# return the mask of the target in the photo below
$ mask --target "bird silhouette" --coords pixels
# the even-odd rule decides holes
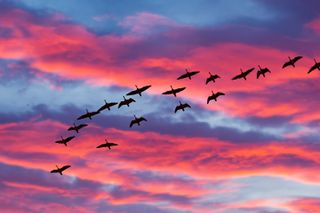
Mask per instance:
[[[108,149],[111,149],[112,146],[118,146],[118,144],[114,143],[108,142],[106,138],[105,141],[105,143],[101,144],[95,148],[101,148],[108,147]]]
[[[285,62],[282,67],[283,68],[290,66],[291,66],[295,67],[295,63],[299,60],[303,58],[302,56],[297,56],[292,59],[289,57],[288,56],[289,61]]]
[[[161,93],[164,95],[170,95],[173,94],[176,98],[177,93],[178,93],[186,89],[186,87],[184,87],[175,89],[174,90],[172,86],[170,86],[171,88],[171,90]]]
[[[185,108],[191,108],[191,106],[190,105],[186,103],[182,104],[180,100],[179,102],[179,106],[178,104],[175,109],[175,113],[179,110],[185,111]]]
[[[206,80],[206,84],[208,84],[210,81],[215,82],[216,79],[220,78],[219,74],[218,76],[217,74],[213,75],[209,72],[209,76],[210,75]]]
[[[191,77],[199,73],[201,71],[193,71],[189,72],[187,68],[186,70],[186,73],[178,77],[177,80],[184,79],[185,78],[189,78],[191,81]]]
[[[130,128],[135,124],[139,125],[140,127],[140,122],[144,121],[148,121],[143,117],[141,117],[137,118],[134,114],[134,119],[132,120],[130,124]]]
[[[235,80],[243,78],[245,80],[247,80],[247,76],[256,68],[251,68],[249,69],[244,72],[242,71],[244,70],[240,69],[241,73],[238,75],[232,78],[232,80]]]
[[[142,92],[143,92],[150,88],[151,86],[152,85],[147,85],[140,88],[139,89],[137,85],[135,85],[136,89],[137,90],[134,90],[126,94],[127,96],[139,94],[139,96],[142,96]]]
[[[64,139],[61,135],[61,140],[55,141],[55,143],[61,144],[65,144],[63,145],[67,146],[67,143],[70,142],[74,137],[75,139],[75,136],[71,136]]]
[[[63,175],[62,172],[67,169],[71,167],[70,165],[66,165],[60,168],[56,165],[57,169],[55,169],[49,172],[52,173],[60,173],[58,174]]]
[[[265,76],[265,74],[269,72],[270,73],[272,72],[267,68],[261,68],[260,64],[259,66],[258,64],[259,70],[257,72],[257,78],[258,80],[261,74],[264,78]]]
[[[212,90],[212,94],[207,98],[207,103],[208,105],[210,101],[213,100],[217,101],[217,99],[219,96],[226,95],[224,93],[220,92],[214,93]]]
[[[317,62],[315,58],[314,60],[315,64],[309,69],[308,74],[309,74],[313,71],[317,69],[320,71],[320,62]]]
[[[89,112],[86,108],[86,113],[77,118],[77,120],[86,119],[84,118],[89,118],[91,120],[93,116],[97,115],[98,113],[99,115],[99,111],[97,111]]]
[[[110,110],[112,106],[114,106],[118,104],[117,102],[111,102],[109,103],[105,100],[104,99],[105,104],[99,108],[97,112],[100,112],[106,109]]]
[[[122,106],[127,105],[129,108],[129,105],[133,102],[137,102],[135,100],[131,98],[127,99],[126,100],[125,96],[123,96],[124,100],[119,103],[118,108],[120,108]]]
[[[73,122],[73,126],[69,127],[68,130],[68,131],[72,131],[73,130],[77,132],[78,134],[80,129],[85,127],[89,125],[85,124],[76,125],[75,122],[74,124]]]

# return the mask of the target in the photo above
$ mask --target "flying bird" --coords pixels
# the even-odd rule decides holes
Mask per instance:
[[[52,173],[60,173],[58,174],[63,175],[62,172],[67,169],[71,167],[70,165],[66,165],[60,168],[56,165],[57,169],[55,169],[49,172]]]
[[[173,89],[172,85],[171,87],[170,85],[171,89],[171,90],[161,93],[164,95],[169,95],[173,94],[176,98],[177,93],[178,93],[186,89],[186,87],[176,88],[178,89]]]
[[[302,56],[297,56],[292,59],[289,57],[288,56],[289,61],[285,62],[282,67],[283,68],[288,67],[286,66],[291,66],[295,67],[295,63],[299,60],[303,58]]]
[[[148,121],[143,117],[141,117],[137,118],[134,114],[134,119],[132,120],[130,124],[130,128],[135,124],[139,125],[140,127],[140,122],[144,121]]]
[[[75,139],[75,136],[71,136],[64,139],[61,135],[61,140],[55,141],[55,143],[61,144],[65,144],[63,145],[67,146],[67,143],[70,142],[74,137]]]
[[[143,92],[150,88],[151,86],[152,85],[147,85],[140,88],[139,89],[137,85],[135,85],[136,89],[137,90],[134,90],[126,94],[127,96],[139,94],[139,96],[142,96],[142,92]]]
[[[260,64],[259,66],[258,64],[259,70],[257,72],[257,78],[258,80],[261,74],[264,78],[265,76],[265,74],[269,72],[270,73],[272,72],[267,68],[261,68]]]
[[[105,100],[104,99],[105,104],[99,108],[97,112],[100,112],[106,109],[110,110],[112,106],[114,106],[118,104],[117,102],[111,102],[109,103]]]
[[[191,81],[191,77],[199,73],[201,71],[193,71],[189,72],[187,68],[186,70],[186,73],[178,77],[177,80],[184,79],[185,78],[189,78]]]
[[[86,113],[77,118],[77,120],[86,119],[84,118],[89,118],[91,120],[93,116],[97,115],[98,113],[99,115],[99,111],[97,111],[89,112],[86,108]]]
[[[317,62],[315,58],[314,60],[315,64],[312,66],[308,72],[309,75],[312,71],[313,71],[317,69],[320,71],[320,62]]]
[[[241,72],[242,73],[232,78],[232,80],[235,80],[243,78],[245,80],[247,80],[247,76],[256,68],[251,68],[249,69],[244,72],[242,71],[244,70],[240,69]]]
[[[209,76],[210,75],[206,80],[206,84],[208,84],[210,81],[215,82],[216,79],[220,78],[219,74],[218,76],[217,74],[213,75],[209,72]]]
[[[80,129],[85,127],[89,125],[85,124],[76,125],[75,122],[74,124],[73,122],[73,126],[69,127],[68,130],[68,131],[72,131],[73,130],[77,132],[78,134]]]
[[[129,105],[133,102],[137,102],[135,100],[131,98],[127,99],[123,96],[124,100],[119,103],[118,108],[120,108],[122,106],[127,105],[129,108]]]
[[[106,139],[105,138],[105,143],[102,144],[96,147],[97,148],[101,148],[108,147],[108,149],[111,149],[112,146],[118,146],[118,144],[106,141],[108,140]]]
[[[212,90],[212,94],[207,98],[207,103],[208,105],[210,101],[213,100],[217,101],[217,99],[219,96],[226,95],[224,93],[220,92],[214,93]]]
[[[175,113],[179,110],[185,111],[185,108],[191,108],[191,106],[190,105],[186,103],[182,104],[180,100],[179,103],[179,104],[180,105],[176,106],[175,111]]]

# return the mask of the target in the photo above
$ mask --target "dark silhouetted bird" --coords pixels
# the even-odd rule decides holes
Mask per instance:
[[[217,101],[217,99],[219,96],[226,95],[224,93],[220,92],[214,93],[212,90],[212,95],[210,95],[207,99],[207,103],[208,105],[210,101],[213,100]]]
[[[71,136],[64,139],[61,135],[61,140],[56,141],[55,143],[61,144],[65,144],[63,145],[67,146],[67,143],[70,142],[74,137],[75,139],[75,136]]]
[[[303,58],[302,56],[297,56],[292,59],[289,57],[288,56],[289,61],[285,62],[282,67],[283,68],[288,67],[286,66],[291,66],[295,67],[295,63],[299,60]]]
[[[179,102],[179,106],[178,104],[175,109],[175,113],[179,110],[185,111],[185,108],[191,108],[191,106],[190,105],[186,103],[182,104],[180,100]]]
[[[269,72],[270,73],[272,72],[267,68],[261,68],[260,64],[259,66],[258,64],[259,70],[257,72],[257,78],[258,80],[261,74],[264,78],[265,76],[265,74]]]
[[[244,70],[240,69],[241,72],[242,73],[232,78],[232,80],[235,80],[243,78],[245,80],[247,80],[247,76],[256,68],[251,68],[249,69],[244,72],[242,71]]]
[[[108,142],[106,138],[105,140],[106,142],[96,147],[97,148],[101,148],[108,147],[108,149],[111,149],[112,146],[118,146],[118,144],[114,143]]]
[[[320,62],[317,62],[315,58],[314,60],[315,64],[309,69],[308,74],[309,74],[313,71],[317,69],[320,71]]]
[[[98,113],[99,115],[99,111],[97,111],[89,112],[86,108],[86,113],[77,118],[77,120],[86,119],[84,118],[89,118],[91,120],[93,116],[97,115]]]
[[[143,117],[141,117],[137,118],[134,114],[134,119],[132,120],[130,124],[130,128],[135,124],[139,125],[140,127],[140,122],[144,121],[148,121]]]
[[[135,100],[131,98],[127,99],[123,96],[124,100],[119,103],[118,108],[120,108],[122,106],[127,105],[129,108],[129,105],[133,102],[137,102]]]
[[[139,94],[139,96],[142,96],[142,92],[143,92],[150,88],[151,86],[152,85],[147,85],[140,88],[139,89],[137,85],[135,85],[136,89],[137,90],[134,90],[126,94],[127,96]]]
[[[208,84],[210,81],[215,82],[216,79],[220,78],[219,74],[218,76],[217,74],[213,75],[209,72],[209,76],[210,75],[206,80],[206,84]]]
[[[117,102],[111,102],[109,103],[105,100],[104,100],[105,104],[98,109],[98,112],[100,112],[106,109],[110,110],[112,106],[114,106],[118,104]]]
[[[57,169],[55,169],[49,172],[52,173],[60,173],[58,174],[63,175],[62,172],[67,169],[71,167],[70,165],[66,165],[60,168],[56,165]]]
[[[186,89],[186,87],[184,87],[175,89],[174,90],[172,86],[170,86],[171,88],[171,90],[161,93],[164,95],[170,95],[173,94],[176,98],[177,93],[178,93]]]
[[[185,78],[189,78],[191,81],[191,77],[199,73],[201,71],[193,71],[189,72],[187,68],[186,70],[186,73],[178,77],[177,80],[184,79]]]
[[[68,131],[72,131],[73,130],[77,132],[78,134],[80,129],[85,127],[89,125],[85,124],[76,125],[75,122],[74,124],[73,122],[73,126],[69,128],[68,127]]]

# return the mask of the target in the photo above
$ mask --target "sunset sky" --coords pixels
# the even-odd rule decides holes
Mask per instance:
[[[36,212],[55,213],[224,213],[315,213],[320,211],[320,70],[307,74],[315,59],[320,60],[320,0],[143,0],[24,0],[0,0],[0,209],[1,213],[32,213]],[[137,101],[131,105],[104,111],[91,120],[76,121],[77,117],[88,111],[95,111],[104,104],[104,99],[110,102],[118,102],[130,91],[149,84],[153,86],[141,96],[132,96]],[[187,88],[176,97],[161,95],[171,86]],[[244,80],[231,81],[232,77],[252,67],[257,68]],[[65,131],[75,122],[89,124],[80,133]],[[284,62],[297,55],[304,56],[294,67],[281,68]],[[175,80],[187,69],[201,71],[191,79]],[[226,93],[217,102],[205,103],[212,91]],[[271,69],[265,78],[256,79],[258,65]],[[62,175],[49,173],[55,166],[72,165]],[[95,148],[106,140],[120,145],[109,150]],[[178,101],[190,103],[191,109],[174,113]],[[145,117],[148,121],[129,128],[134,115]],[[62,136],[66,137],[77,136],[66,146],[54,143]],[[222,76],[214,83],[204,84],[209,72]]]

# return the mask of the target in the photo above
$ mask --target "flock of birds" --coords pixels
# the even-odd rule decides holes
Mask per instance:
[[[131,103],[136,102],[133,98],[127,98],[123,95],[123,100],[118,103],[116,102],[108,102],[104,100],[105,104],[96,111],[89,112],[86,108],[86,113],[78,117],[77,120],[87,119],[91,120],[95,116],[105,110],[111,110],[112,107],[118,105],[118,108],[125,106],[129,107]],[[136,85],[136,89],[126,94],[126,96],[130,96],[137,95],[142,96],[142,93],[147,90],[151,87],[151,85],[147,85],[140,88]],[[251,68],[245,71],[240,69],[241,73],[232,78],[232,80],[242,79],[247,80],[248,75],[253,72],[256,68]],[[177,98],[177,94],[181,92],[186,89],[186,87],[174,88],[170,85],[171,89],[162,93],[164,95],[172,95]],[[283,64],[282,69],[290,66],[295,67],[296,62],[302,59],[302,56],[297,56],[293,58],[288,57],[289,60]],[[186,79],[191,79],[195,75],[201,72],[199,71],[189,71],[186,68],[186,73],[178,77],[177,80]],[[148,120],[143,117],[137,117],[134,114],[134,119],[130,121],[129,127],[131,128],[135,124],[139,126],[141,122],[145,122]],[[88,124],[81,124],[77,125],[73,122],[73,126],[69,127],[67,131],[75,131],[77,134],[83,128],[88,126]],[[222,96],[226,95],[222,92],[218,92],[214,93],[212,90],[212,94],[208,96],[207,101],[208,105],[212,100],[217,101],[218,96]],[[174,111],[175,113],[180,110],[184,112],[186,108],[192,108],[188,103],[183,103],[179,100],[179,104],[176,106]],[[259,64],[257,73],[256,78],[259,79],[261,75],[265,77],[266,73],[272,73],[268,68],[262,68]],[[105,143],[99,145],[95,148],[106,148],[110,149],[114,146],[118,146],[118,144],[110,142],[105,138]],[[61,135],[61,139],[55,142],[55,143],[67,145],[76,136],[70,136],[64,139]],[[207,78],[205,83],[207,84],[211,82],[215,83],[217,79],[221,78],[219,75],[215,74],[214,75],[209,72],[209,77]],[[63,171],[71,167],[70,165],[65,165],[60,168],[56,165],[57,168],[51,171],[51,173],[59,173],[61,176]],[[314,65],[309,69],[308,74],[318,69],[320,72],[320,62],[317,62],[314,58]]]

